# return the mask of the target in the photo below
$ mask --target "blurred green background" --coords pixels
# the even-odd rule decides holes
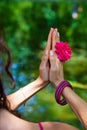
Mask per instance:
[[[4,38],[11,51],[12,57],[12,63],[11,70],[17,83],[17,85],[15,89],[11,89],[11,84],[9,83],[9,79],[5,78],[6,84],[6,93],[8,94],[13,92],[24,86],[38,77],[39,73],[39,66],[48,35],[49,31],[51,27],[58,28],[61,38],[62,41],[68,41],[71,47],[72,47],[73,53],[72,57],[68,62],[64,63],[64,67],[65,79],[69,80],[72,84],[74,88],[74,91],[86,101],[87,101],[87,93],[86,95],[87,87],[87,32],[87,4],[86,0],[82,1],[76,0],[40,0],[2,0],[4,1],[0,1],[0,32],[4,31]],[[80,123],[71,109],[68,105],[62,107],[56,103],[54,95],[55,91],[54,87],[50,84],[44,89],[38,93],[25,103],[25,104],[18,108],[19,113],[21,113],[22,117],[27,120],[36,122],[41,121],[59,121],[66,122],[75,126],[81,129],[83,129],[81,123]],[[0,58],[0,64],[3,64],[1,57]],[[0,73],[2,74],[2,72],[0,69]]]

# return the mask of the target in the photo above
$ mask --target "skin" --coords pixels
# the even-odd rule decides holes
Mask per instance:
[[[54,85],[55,89],[57,87],[58,83],[62,80],[64,80],[63,73],[63,66],[59,60],[57,58],[55,53],[54,52],[54,48],[56,41],[60,40],[59,39],[59,36],[57,32],[57,29],[51,29],[49,34],[48,37],[47,45],[45,50],[44,53],[40,66],[39,71],[40,69],[40,74],[37,79],[33,82],[24,87],[22,90],[18,90],[18,91],[11,95],[8,95],[7,98],[9,101],[11,105],[12,110],[16,109],[18,106],[28,99],[37,92],[43,88],[50,82]],[[23,120],[15,116],[8,111],[4,109],[1,109],[0,112],[0,130],[19,130],[17,129],[26,130],[40,130],[40,129],[37,123],[34,123]],[[74,127],[64,123],[54,122],[42,122],[42,127],[43,125],[44,130],[76,130],[78,129]],[[66,89],[67,90],[63,92],[65,99],[67,94],[66,94],[68,90]],[[68,97],[67,95],[67,100],[69,100]],[[73,107],[73,102],[72,105]],[[6,120],[3,120],[4,119]]]
[[[45,82],[41,79],[40,75],[36,80],[31,83],[30,83],[17,91],[12,94],[8,95],[7,98],[10,104],[10,108],[11,110],[15,110],[22,104],[30,98],[36,93],[42,89],[46,86],[47,86],[49,82]]]
[[[87,103],[76,94],[73,90],[68,87],[66,87],[63,91],[62,95],[63,95],[67,102],[73,110],[77,117],[81,122],[84,128],[87,130]],[[63,71],[63,67],[62,63],[58,60],[56,55],[54,51],[55,49],[55,44],[58,40],[59,42],[59,38],[56,37],[59,37],[58,33],[55,33],[54,31],[53,35],[52,44],[52,50],[50,52],[50,65],[51,67],[49,73],[49,79],[50,81],[54,86],[56,89],[60,81],[64,80]]]
[[[23,89],[20,89],[14,93],[7,96],[7,98],[10,103],[10,109],[13,110],[17,109],[17,108],[32,96],[39,91],[45,87],[49,84],[48,74],[49,72],[47,71],[49,71],[48,56],[49,51],[47,50],[50,50],[50,45],[52,34],[54,30],[53,28],[52,28],[49,33],[47,43],[47,45],[45,49],[44,54],[42,58],[41,63],[39,69],[40,74],[39,75],[38,77],[34,82],[30,83],[22,88]]]
[[[63,70],[63,66],[62,64],[58,59],[54,51],[55,51],[55,44],[58,40],[59,42],[60,37],[59,39],[59,32],[58,34],[57,29],[54,29],[52,32],[52,36],[50,40],[49,38],[49,41],[46,47],[45,52],[44,59],[43,57],[45,64],[44,62],[46,69],[47,67],[47,74],[45,73],[47,78],[54,86],[56,88],[59,82],[63,80],[64,80]],[[64,123],[54,122],[55,123],[51,122],[47,122],[43,123],[42,121],[42,124],[44,128],[44,130],[48,130],[48,129],[52,130],[56,129],[54,130],[78,130],[78,129],[74,127]],[[44,70],[44,67],[42,63],[42,67]]]

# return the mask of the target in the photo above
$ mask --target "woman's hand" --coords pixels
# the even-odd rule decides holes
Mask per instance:
[[[47,45],[45,49],[44,54],[42,58],[42,60],[39,68],[40,72],[40,76],[39,76],[41,79],[42,80],[45,82],[49,81],[49,68],[50,70],[49,66],[50,68],[49,59],[49,55],[51,47],[51,44],[52,34],[54,30],[52,27],[51,29],[48,36]]]
[[[49,78],[50,82],[55,86],[53,87],[57,87],[58,83],[63,80],[64,80],[63,71],[63,65],[59,60],[57,57],[56,53],[55,52],[55,45],[57,41],[58,43],[59,39],[59,32],[58,34],[57,30],[55,30],[52,35],[52,50],[50,50],[50,59],[49,57],[50,61],[50,65]]]

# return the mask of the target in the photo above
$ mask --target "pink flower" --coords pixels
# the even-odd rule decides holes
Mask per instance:
[[[72,52],[72,50],[69,46],[67,42],[65,42],[59,41],[61,42],[57,42],[55,46],[56,50],[55,51],[59,60],[62,62],[64,62],[71,58]]]

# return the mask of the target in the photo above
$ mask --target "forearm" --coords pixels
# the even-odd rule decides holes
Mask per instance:
[[[73,91],[68,87],[66,87],[63,91],[63,95],[68,103],[71,107],[75,113],[76,115],[82,123],[87,130],[87,103],[83,100],[76,94],[73,92],[75,91]]]
[[[12,110],[14,110],[22,104],[32,96],[39,91],[44,88],[44,87],[48,85],[48,82],[44,82],[38,78],[38,79],[29,84],[24,87],[20,89],[16,92],[7,96],[8,101],[10,102],[10,106]]]

